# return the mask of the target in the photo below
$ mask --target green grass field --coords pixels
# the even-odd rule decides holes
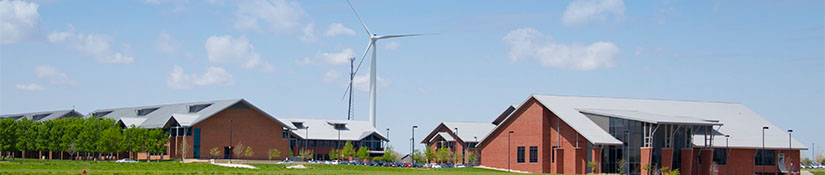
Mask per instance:
[[[506,174],[508,173],[498,171],[476,168],[452,168],[436,169],[414,168],[372,167],[345,165],[306,165],[308,169],[285,169],[286,165],[268,164],[249,164],[257,167],[258,169],[229,168],[203,163],[178,163],[178,161],[166,161],[147,163],[143,162],[137,163],[115,163],[112,161],[103,161],[99,162],[87,161],[79,161],[53,160],[44,162],[34,159],[17,159],[14,161],[0,161],[0,174],[79,174],[85,169],[88,174],[293,174],[297,175],[304,174],[409,174],[440,174],[451,175],[474,174]]]

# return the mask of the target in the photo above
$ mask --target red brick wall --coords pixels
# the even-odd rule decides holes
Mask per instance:
[[[582,174],[586,171],[586,148],[587,140],[581,136],[565,123],[557,118],[552,112],[545,108],[534,99],[531,98],[518,110],[514,113],[511,119],[504,123],[500,124],[499,128],[486,139],[490,139],[482,149],[481,163],[485,166],[506,169],[508,168],[508,156],[510,159],[509,165],[514,170],[536,173],[549,173]],[[534,163],[529,163],[529,147],[535,146],[539,147],[538,162]],[[557,163],[551,162],[552,146],[559,145],[559,140],[561,147],[560,154],[555,156],[560,157],[565,160],[557,160]],[[517,163],[517,147],[522,146],[525,148],[525,163]],[[515,131],[510,137],[509,156],[508,153],[508,131]],[[580,148],[575,148],[577,137]],[[561,136],[559,139],[557,130],[561,130]],[[557,166],[563,168],[553,168]]]
[[[276,159],[282,159],[288,156],[289,140],[282,138],[282,125],[259,111],[251,109],[226,109],[201,122],[197,123],[194,128],[201,128],[200,153],[200,158],[205,159],[210,158],[209,150],[214,147],[218,147],[222,153],[220,158],[222,158],[224,147],[230,145],[229,136],[230,132],[229,120],[232,120],[232,145],[233,147],[240,142],[247,146],[251,146],[254,154],[251,158],[241,158],[244,159],[267,159],[267,150],[275,148],[281,152],[281,157]],[[188,143],[193,144],[193,137],[186,137]],[[187,157],[193,153],[189,150]]]
[[[762,168],[764,167],[766,172],[778,172],[777,166],[755,166],[754,159],[755,149],[730,149],[730,156],[728,162],[727,160],[727,165],[721,165],[717,166],[718,172],[720,174],[730,173],[730,175],[739,175],[754,174],[754,172],[762,172]],[[783,153],[785,154],[785,160],[789,161],[798,167],[799,163],[799,150],[792,150],[790,154],[788,154],[788,150],[783,150],[779,149],[781,150],[776,150],[776,154]],[[794,158],[790,161],[789,158]],[[776,162],[778,166],[779,162]]]

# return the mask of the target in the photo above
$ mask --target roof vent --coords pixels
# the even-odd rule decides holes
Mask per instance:
[[[32,116],[32,119],[38,121],[46,117],[52,113],[47,113],[45,114],[40,114]]]
[[[113,111],[103,111],[99,112],[96,112],[92,113],[92,116],[97,117],[102,117],[111,113]]]
[[[154,108],[146,108],[137,110],[137,115],[139,116],[143,116],[147,115],[152,112],[158,109],[160,109],[156,107]]]
[[[303,129],[307,127],[303,125],[303,122],[292,122],[293,125],[298,129]]]
[[[336,123],[334,124],[333,125],[336,130],[346,130],[346,125],[342,123]]]
[[[189,113],[196,113],[206,108],[207,107],[208,107],[213,104],[199,104],[197,105],[193,105],[189,106]]]

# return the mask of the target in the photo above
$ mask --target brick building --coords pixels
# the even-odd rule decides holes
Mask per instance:
[[[597,173],[619,173],[619,160],[626,160],[625,168],[631,174],[648,174],[642,167],[649,164],[653,170],[662,167],[678,169],[685,175],[730,174],[769,174],[798,172],[799,150],[807,149],[804,145],[789,137],[786,133],[741,104],[730,103],[618,98],[541,95],[532,95],[509,115],[497,118],[494,122],[499,124],[478,144],[481,151],[481,164],[487,167],[539,173],[574,174]],[[590,167],[587,162],[594,162],[597,167]],[[762,133],[764,133],[764,151],[763,146]]]
[[[122,127],[136,126],[151,129],[162,129],[168,132],[169,140],[166,153],[162,155],[152,155],[149,159],[158,159],[181,158],[180,149],[186,149],[186,158],[238,158],[232,155],[234,147],[240,143],[253,149],[254,155],[242,159],[267,159],[267,151],[274,148],[284,153],[277,159],[282,159],[287,156],[286,152],[289,148],[289,139],[284,136],[286,131],[293,128],[242,99],[224,100],[159,105],[94,110],[89,116],[105,117],[118,120]],[[215,148],[220,151],[222,155],[214,156],[210,155],[210,150]],[[137,153],[135,159],[146,159],[145,153]],[[182,147],[184,139],[189,147]]]
[[[487,135],[487,134],[496,126],[488,122],[442,122],[429,133],[421,142],[431,149],[432,151],[436,151],[439,149],[448,149],[456,155],[455,162],[458,163],[474,163],[468,161],[470,152],[480,158],[480,151],[476,146],[478,142],[484,139]]]
[[[356,151],[362,147],[367,147],[370,156],[381,156],[384,152],[384,142],[390,141],[371,125],[368,121],[348,120],[315,119],[301,118],[282,118],[281,120],[285,122],[289,128],[293,128],[289,137],[289,148],[296,156],[302,150],[311,150],[314,154],[313,159],[320,160],[329,160],[329,151],[333,149],[340,149],[344,147],[346,141],[350,141]]]

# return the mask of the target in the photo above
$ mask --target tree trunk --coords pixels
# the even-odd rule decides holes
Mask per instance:
[[[21,151],[21,158],[25,158],[25,155],[26,151]]]
[[[151,154],[147,151],[146,154],[147,163],[150,163]]]

